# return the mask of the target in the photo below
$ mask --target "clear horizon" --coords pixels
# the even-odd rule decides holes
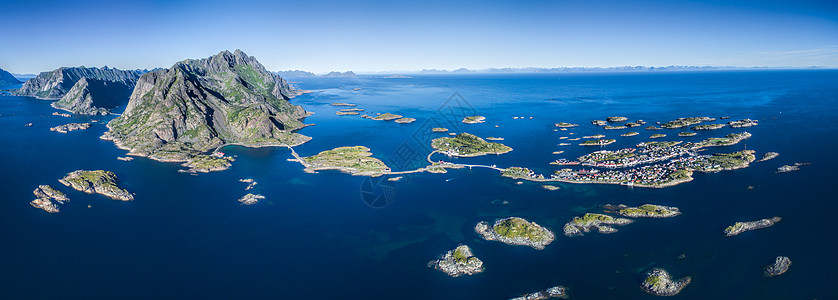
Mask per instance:
[[[12,44],[0,50],[0,68],[16,74],[34,74],[67,66],[106,66],[124,69],[168,68],[177,61],[207,57],[222,51],[239,49],[255,57],[269,70],[302,70],[321,74],[333,71],[353,71],[357,73],[406,72],[426,69],[458,69],[653,66],[715,66],[786,68],[838,68],[838,3],[826,1],[665,1],[643,0],[628,4],[618,1],[526,1],[513,3],[468,1],[455,3],[428,1],[389,2],[374,0],[348,3],[321,1],[298,3],[243,1],[232,4],[220,1],[139,1],[128,4],[102,1],[60,2],[4,2],[0,17],[7,31],[4,39]]]

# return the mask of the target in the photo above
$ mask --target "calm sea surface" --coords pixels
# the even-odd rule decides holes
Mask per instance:
[[[298,87],[315,91],[291,100],[315,114],[304,121],[317,124],[299,131],[314,140],[295,148],[303,156],[340,146],[363,145],[397,171],[423,166],[431,139],[445,134],[429,134],[430,127],[446,127],[453,131],[500,137],[515,150],[505,155],[459,159],[455,162],[523,166],[547,174],[558,168],[547,163],[560,157],[571,159],[597,149],[559,145],[561,136],[577,137],[601,133],[619,140],[603,149],[621,149],[649,139],[650,132],[637,127],[638,137],[618,137],[628,130],[606,131],[589,124],[590,120],[619,115],[654,123],[682,117],[701,116],[759,119],[761,125],[746,129],[753,137],[735,146],[713,148],[707,153],[756,149],[758,157],[768,151],[780,152],[780,157],[744,169],[714,173],[695,173],[693,181],[665,189],[630,188],[625,186],[559,184],[559,191],[545,191],[536,183],[519,184],[488,169],[452,170],[445,174],[413,174],[395,183],[329,171],[305,174],[286,148],[224,148],[238,159],[228,171],[193,176],[177,172],[179,165],[138,158],[131,162],[117,161],[126,152],[99,138],[109,117],[54,117],[48,100],[0,95],[0,299],[148,299],[153,298],[258,299],[504,299],[558,285],[570,287],[572,299],[653,299],[638,287],[644,271],[661,266],[677,277],[692,276],[694,281],[674,299],[838,299],[835,221],[838,199],[834,170],[838,169],[838,71],[673,73],[413,76],[409,78],[290,78]],[[570,239],[560,234],[562,225],[576,215],[600,211],[603,204],[637,205],[646,203],[678,206],[684,214],[670,219],[640,219],[610,235],[592,233]],[[525,217],[559,233],[556,240],[542,251],[481,240],[472,230],[476,222],[511,216]],[[116,172],[125,188],[137,195],[134,202],[121,202],[77,192],[56,181],[75,169],[104,169]],[[485,273],[453,279],[425,264],[461,243],[469,244],[486,267]],[[28,205],[38,184],[49,184],[67,193],[71,200],[58,214],[49,214]],[[332,102],[351,102],[371,113],[391,112],[418,119],[414,124],[400,124],[362,119],[357,116],[336,116]],[[784,218],[777,226],[725,238],[723,228],[737,221],[748,221],[775,216]],[[782,254],[794,262],[788,273],[775,278],[763,278],[761,269]],[[255,191],[268,197],[256,205],[244,206],[235,201],[246,193],[240,177],[257,180]],[[726,128],[678,139],[678,130],[663,130],[667,140],[695,141],[743,130]],[[48,131],[53,125],[99,119],[89,130],[61,134]],[[776,167],[797,162],[811,163],[797,172],[776,174]],[[463,115],[486,115],[487,123],[471,125],[459,123]],[[581,124],[567,132],[553,132],[556,121]]]

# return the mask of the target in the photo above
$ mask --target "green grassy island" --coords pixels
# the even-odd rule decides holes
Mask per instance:
[[[726,126],[726,124],[703,124],[699,125],[691,127],[692,130],[700,131],[701,130],[713,130],[720,129]]]
[[[118,180],[116,176],[113,172],[101,170],[78,170],[67,174],[65,177],[58,181],[63,184],[77,190],[90,194],[97,193],[106,196],[115,200],[130,201],[134,199],[132,194],[118,186]]]
[[[604,205],[603,207],[607,210],[625,217],[637,218],[641,217],[656,218],[664,218],[673,217],[681,214],[680,210],[676,207],[671,207],[649,204],[644,204],[637,207],[631,207],[624,205]]]
[[[484,123],[486,118],[483,116],[468,116],[463,119],[462,122],[468,124]]]
[[[747,132],[740,133],[735,133],[729,134],[722,138],[709,138],[697,143],[698,148],[699,147],[725,146],[728,146],[736,144],[742,140],[750,138],[751,134]]]
[[[500,143],[488,142],[477,136],[467,133],[461,133],[453,137],[443,137],[432,140],[432,148],[437,151],[451,156],[468,157],[479,156],[489,154],[504,154],[513,150],[509,147]]]
[[[666,137],[666,134],[654,134],[649,137],[652,139],[654,139]]]
[[[480,222],[475,226],[475,230],[482,238],[492,241],[497,241],[512,245],[522,245],[529,246],[537,250],[541,250],[555,239],[555,235],[549,230],[537,224],[518,217],[509,217],[511,218],[499,219],[490,227],[487,222]]]
[[[587,213],[581,217],[575,217],[569,222],[564,225],[563,230],[565,235],[571,237],[579,235],[583,235],[583,232],[588,232],[592,229],[597,229],[598,232],[606,234],[618,231],[609,225],[624,225],[632,223],[632,220],[623,218],[617,218],[603,214]]]
[[[714,121],[714,118],[704,117],[690,117],[686,118],[681,118],[661,124],[661,128],[671,129],[680,128],[689,126],[701,123],[707,121]]]
[[[697,133],[693,132],[681,132],[677,135],[680,137],[688,137],[697,135]]]
[[[193,172],[203,172],[203,173],[215,171],[219,171],[228,169],[231,165],[231,162],[235,160],[230,157],[222,157],[207,155],[202,154],[191,157],[187,162],[181,165],[188,168]]]
[[[377,158],[373,158],[369,148],[361,146],[350,146],[348,147],[339,147],[334,149],[321,152],[316,155],[301,158],[302,162],[306,168],[305,170],[309,172],[320,170],[337,170],[348,173],[352,175],[365,176],[379,176],[385,173],[390,172],[390,168]]]
[[[374,120],[385,121],[393,120],[403,118],[403,116],[395,114],[389,113],[384,113],[374,117],[370,117],[370,119]]]

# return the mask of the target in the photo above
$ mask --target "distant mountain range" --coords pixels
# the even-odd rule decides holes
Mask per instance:
[[[333,71],[325,75],[322,76],[324,77],[337,78],[349,78],[358,77],[355,73],[351,71],[347,71],[342,73],[340,72]]]
[[[299,70],[290,70],[286,71],[281,71],[273,72],[273,73],[282,77],[312,77],[316,76],[315,74],[310,72]]]
[[[10,85],[19,84],[22,82],[19,80],[10,73],[2,69],[0,69],[0,85]]]
[[[546,68],[533,67],[527,68],[493,68],[474,70],[463,68],[451,70],[424,69],[415,73],[426,74],[451,74],[474,73],[561,73],[584,72],[640,72],[663,71],[702,71],[725,70],[745,70],[768,69],[777,69],[775,68],[745,67],[721,66],[673,66],[657,67],[635,66],[623,66],[621,67],[568,67]],[[398,72],[401,73],[414,73],[412,72]]]

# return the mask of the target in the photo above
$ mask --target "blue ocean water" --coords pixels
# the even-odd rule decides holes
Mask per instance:
[[[620,149],[648,139],[649,130],[633,137],[615,137],[626,130],[604,131],[588,123],[614,114],[653,122],[691,116],[757,118],[761,125],[746,129],[753,137],[740,144],[711,151],[756,150],[758,156],[768,151],[780,152],[780,157],[744,169],[706,174],[697,172],[693,181],[665,189],[630,188],[625,186],[559,184],[559,191],[544,191],[537,182],[520,184],[485,169],[452,170],[445,174],[414,174],[394,183],[328,171],[310,174],[291,161],[288,149],[228,147],[223,151],[238,157],[231,170],[194,176],[177,172],[179,165],[138,158],[128,163],[116,160],[126,152],[99,138],[109,117],[54,117],[49,102],[27,97],[0,96],[0,180],[0,299],[43,298],[135,299],[164,298],[377,299],[506,299],[560,284],[570,288],[572,299],[653,299],[638,287],[644,271],[662,266],[675,276],[693,276],[693,282],[674,299],[838,299],[835,250],[838,238],[831,233],[838,195],[834,183],[838,161],[833,154],[838,134],[838,71],[825,70],[802,71],[741,71],[694,73],[627,73],[500,75],[431,75],[402,78],[363,76],[356,78],[290,78],[299,87],[314,91],[291,100],[316,114],[305,120],[316,125],[299,131],[314,140],[294,148],[303,156],[339,146],[364,145],[396,171],[422,166],[429,151],[430,127],[447,127],[453,131],[500,137],[515,150],[505,155],[459,159],[455,161],[527,167],[546,174],[557,168],[547,163],[561,157],[572,159],[595,149],[558,145],[560,136],[578,137],[602,133],[619,140],[605,149]],[[601,211],[601,204],[654,204],[678,206],[684,214],[670,219],[641,219],[608,235],[592,233],[572,238],[560,236],[542,251],[481,240],[472,229],[476,222],[511,216],[527,218],[560,233],[562,225],[576,215]],[[104,169],[116,172],[125,188],[137,194],[134,202],[121,202],[73,191],[56,181],[75,169]],[[487,269],[479,275],[451,278],[425,264],[461,243],[469,244]],[[29,205],[34,187],[50,183],[73,199],[56,214],[48,214]],[[332,102],[352,102],[372,113],[391,112],[418,119],[412,124],[372,121],[353,116],[336,116]],[[735,222],[774,217],[784,218],[774,227],[725,238],[721,230]],[[794,263],[788,273],[775,278],[763,278],[761,269],[779,255],[789,256]],[[239,178],[253,178],[259,183],[254,190],[268,197],[257,205],[243,206],[235,200],[247,193]],[[678,130],[663,130],[667,140],[695,141],[742,130],[726,128],[678,139]],[[97,119],[92,129],[61,134],[48,131],[52,125]],[[487,116],[487,123],[467,125],[456,119],[466,113]],[[811,162],[796,172],[776,174],[776,167],[797,162]],[[582,125],[565,132],[553,131],[555,122],[570,122]]]

